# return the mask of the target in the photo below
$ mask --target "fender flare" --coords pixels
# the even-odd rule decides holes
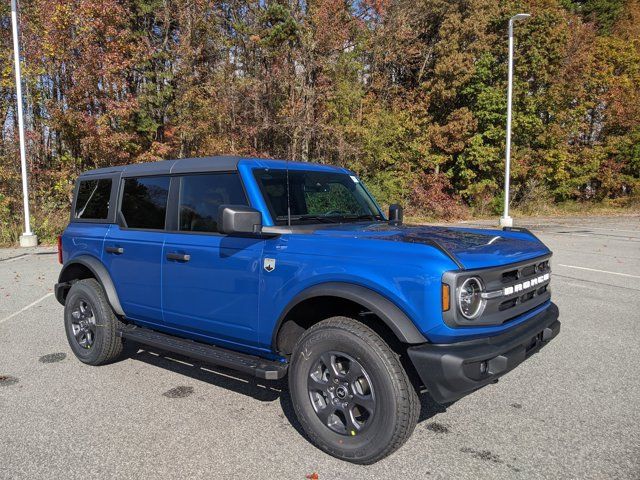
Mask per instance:
[[[83,266],[90,270],[95,278],[100,283],[104,290],[108,300],[115,313],[121,316],[125,315],[123,310],[115,287],[110,275],[102,262],[95,257],[88,255],[80,255],[67,262],[60,273],[58,283],[56,286],[56,297],[60,303],[64,304],[64,297],[57,293],[62,289],[59,287],[66,287],[70,286],[70,279],[65,279],[65,274],[70,266],[78,264]]]
[[[379,317],[394,333],[401,342],[409,344],[423,344],[429,342],[418,329],[413,321],[394,303],[380,294],[368,288],[355,284],[339,282],[330,282],[312,286],[297,294],[287,305],[278,319],[272,335],[272,347],[275,351],[277,347],[277,334],[285,318],[292,309],[303,301],[316,297],[330,296],[337,297],[352,301],[361,305]]]

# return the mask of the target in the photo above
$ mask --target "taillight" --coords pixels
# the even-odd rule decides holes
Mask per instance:
[[[58,236],[57,239],[57,246],[58,262],[61,264],[65,263],[63,261],[62,242],[62,236]]]

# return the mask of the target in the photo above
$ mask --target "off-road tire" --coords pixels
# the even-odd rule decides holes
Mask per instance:
[[[111,363],[118,359],[122,354],[124,346],[124,340],[117,335],[117,331],[124,326],[113,311],[107,299],[103,288],[97,280],[90,278],[75,282],[71,287],[65,300],[65,307],[64,316],[65,330],[70,347],[78,359],[84,363],[96,366]],[[93,343],[90,348],[84,348],[79,344],[74,335],[72,326],[73,320],[72,314],[79,301],[84,301],[89,305],[95,318],[95,335]]]
[[[398,356],[377,333],[365,325],[351,318],[343,317],[332,317],[313,326],[303,333],[293,350],[289,372],[289,388],[295,413],[308,437],[318,448],[333,456],[346,461],[362,464],[374,463],[389,455],[402,446],[411,435],[416,425],[420,409],[419,398]],[[307,380],[322,354],[330,351],[344,352],[357,361],[369,375],[375,395],[375,410],[370,419],[371,423],[363,433],[352,436],[336,433],[321,421],[313,406]]]

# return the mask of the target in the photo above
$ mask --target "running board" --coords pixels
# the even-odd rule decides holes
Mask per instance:
[[[282,378],[286,375],[288,364],[242,353],[203,343],[166,334],[140,327],[132,326],[118,331],[118,335],[125,339],[185,356],[252,375],[259,378],[269,380],[277,380]]]

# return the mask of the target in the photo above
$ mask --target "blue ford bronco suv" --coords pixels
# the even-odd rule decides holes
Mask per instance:
[[[448,403],[493,382],[532,355],[559,333],[558,309],[550,300],[550,250],[525,229],[488,230],[403,225],[401,208],[393,204],[387,218],[357,176],[345,168],[316,164],[233,157],[211,157],[164,161],[93,170],[80,175],[76,185],[70,223],[58,242],[62,269],[54,292],[63,306],[66,335],[74,354],[84,363],[97,366],[117,360],[128,343],[176,353],[268,380],[287,378],[295,413],[312,443],[333,456],[356,463],[374,463],[398,449],[414,431],[420,409],[419,395],[426,390],[436,402]]]

